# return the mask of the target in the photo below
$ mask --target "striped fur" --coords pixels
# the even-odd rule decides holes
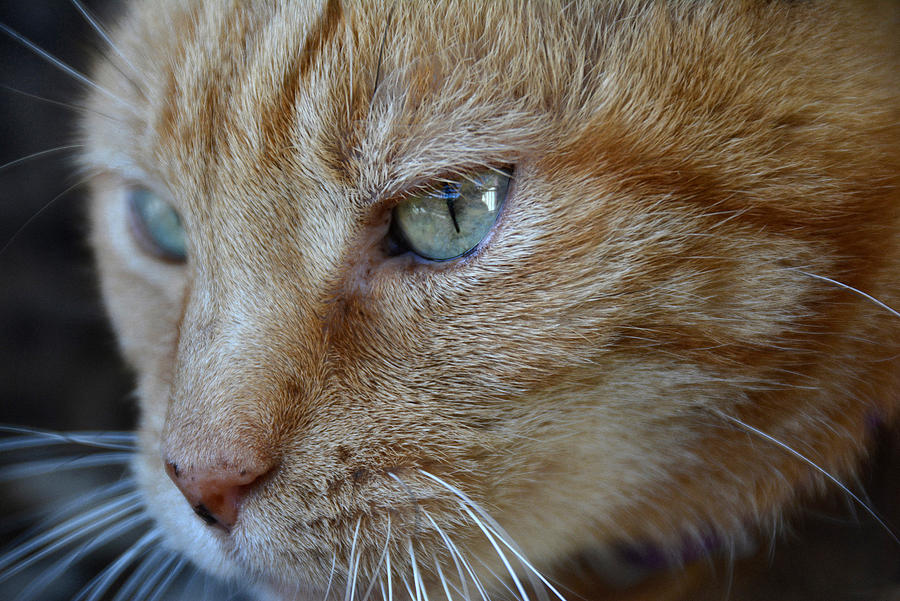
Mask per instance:
[[[606,554],[620,542],[649,542],[677,563],[684,539],[717,538],[725,549],[777,527],[784,515],[833,481],[851,478],[872,441],[871,420],[891,423],[900,404],[900,307],[900,109],[896,6],[851,2],[352,2],[135,0],[112,36],[127,61],[112,53],[95,73],[106,94],[94,91],[83,127],[85,169],[95,175],[92,214],[102,285],[125,354],[136,370],[142,414],[136,470],[151,511],[172,546],[209,571],[244,580],[278,598],[315,598],[331,587],[390,575],[400,597],[403,578],[435,599],[469,578],[455,568],[451,540],[497,599],[508,594],[490,573],[507,574],[503,559],[469,513],[483,507],[536,570],[566,581],[569,557]],[[392,206],[409,191],[444,175],[514,165],[514,185],[500,221],[476,253],[447,265],[382,251]],[[190,466],[274,461],[278,470],[245,502],[237,527],[226,537],[203,525],[163,472],[163,459]],[[188,264],[163,264],[141,253],[125,229],[123,190],[134,181],[153,188],[181,211],[189,237]],[[703,579],[690,570],[650,593],[635,589],[620,598],[692,598]],[[606,598],[594,573],[567,581],[590,598]],[[526,589],[529,571],[507,551]]]

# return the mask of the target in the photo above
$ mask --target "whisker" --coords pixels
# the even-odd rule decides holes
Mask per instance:
[[[433,559],[437,574],[440,581],[443,589],[448,601],[453,601],[453,598],[449,590],[448,584],[445,576],[441,567],[440,562],[436,554],[433,554]]]
[[[369,584],[362,598],[362,601],[367,601],[374,589],[376,582],[376,575],[379,574],[381,568],[384,563],[389,552],[389,549],[391,537],[391,527],[390,514],[388,514],[387,534],[384,549],[373,571],[373,574]]]
[[[479,557],[473,555],[474,559],[491,575],[499,582],[504,589],[510,593],[513,597],[517,597],[517,592],[510,587],[502,576],[498,574],[483,560]]]
[[[203,589],[205,584],[204,579],[207,578],[206,573],[196,568],[192,568],[192,573],[183,588],[181,597],[191,601],[195,600],[208,599],[208,597]],[[126,597],[120,601],[132,601]],[[326,596],[323,601],[328,598]],[[112,601],[119,601],[115,599]]]
[[[161,536],[159,532],[155,530],[146,533],[117,559],[102,571],[79,591],[72,601],[98,601],[102,596],[127,567],[134,563],[135,559],[149,546],[159,540]]]
[[[488,513],[459,489],[440,478],[424,470],[417,470],[427,477],[445,488],[456,496],[463,503],[463,507],[469,507],[480,515],[484,521],[483,525],[496,535],[499,539],[533,575],[537,577],[560,601],[566,601],[565,597],[557,590],[525,556],[512,541],[511,537],[505,531]]]
[[[90,455],[72,457],[37,460],[21,463],[0,469],[0,483],[18,479],[28,478],[42,474],[64,470],[75,470],[114,465],[128,465],[134,457],[133,453],[97,453]]]
[[[489,524],[485,524],[485,527],[496,535],[499,541],[503,543],[530,572],[535,576],[561,601],[567,601],[565,598],[522,553],[518,550],[516,546],[507,539],[507,535],[501,530],[499,531],[494,527]]]
[[[71,519],[47,532],[17,546],[0,556],[0,583],[18,571],[94,531],[106,525],[141,509],[135,505],[139,500],[139,493],[131,493]],[[19,559],[23,560],[11,568],[8,567]]]
[[[57,444],[71,444],[118,450],[134,450],[136,437],[132,432],[113,432],[105,431],[93,432],[89,431],[81,432],[58,432],[41,430],[17,426],[0,425],[0,432],[16,434],[27,434],[31,436],[5,441],[0,441],[0,452],[7,450],[16,450],[16,441],[30,441],[26,444],[22,444],[22,448],[34,446]]]
[[[4,170],[29,161],[45,156],[65,151],[83,148],[84,146],[80,144],[75,144],[73,145],[65,145],[39,151],[8,162],[0,166],[0,171]]]
[[[108,119],[113,122],[120,123],[120,120],[106,113],[82,105],[64,102],[48,98],[32,93],[17,89],[7,85],[0,84],[0,88],[12,93],[20,95],[28,98],[34,100],[48,104],[58,106],[77,113],[90,113]]]
[[[138,566],[129,576],[119,589],[112,601],[133,601],[146,597],[146,592],[140,596],[136,593],[144,588],[139,589],[143,584],[146,588],[147,583],[156,583],[164,573],[174,554],[163,548],[157,548],[152,550],[143,558]]]
[[[95,505],[102,499],[112,497],[127,490],[133,490],[135,485],[132,479],[128,478],[95,489],[57,508],[44,518],[35,526],[27,531],[21,536],[20,540],[26,540],[40,532],[45,532],[50,524],[57,524],[79,512],[87,506]],[[34,522],[35,513],[31,512],[30,522]]]
[[[0,22],[0,30],[10,37],[30,50],[38,56],[78,81],[96,90],[111,99],[136,112],[136,108],[132,105],[95,82],[80,72],[54,56],[8,26]]]
[[[332,588],[333,582],[334,577],[336,569],[336,561],[337,559],[336,554],[333,554],[332,563],[330,572],[326,591],[322,601],[327,601],[329,597]]]
[[[33,222],[61,198],[65,195],[91,180],[96,175],[90,175],[75,183],[58,194],[45,204],[20,226],[0,249],[0,256],[2,256],[11,245],[17,240],[19,235]]]
[[[837,280],[816,274],[804,271],[800,269],[792,268],[792,270],[807,276],[827,282],[835,285],[850,291],[872,302],[878,306],[884,309],[896,317],[900,318],[900,312],[899,312],[876,298],[858,289],[841,282]]]
[[[85,544],[69,552],[48,569],[43,571],[40,579],[34,581],[19,595],[23,601],[29,601],[36,598],[36,594],[45,588],[68,570],[72,565],[92,551],[115,539],[133,529],[138,525],[144,523],[150,519],[144,514],[126,519],[110,528],[102,531],[99,535],[91,539]],[[30,559],[24,567],[34,564]],[[17,566],[14,572],[20,571]]]
[[[352,541],[350,553],[348,560],[348,579],[345,590],[345,601],[352,601],[355,593],[356,577],[356,572],[354,566],[354,559],[360,526],[361,524],[361,515],[357,521]]]
[[[465,511],[482,531],[498,555],[512,579],[518,591],[520,598],[524,601],[530,601],[528,596],[523,586],[502,549],[497,543],[494,537],[477,516],[469,508],[465,503],[460,503],[460,507]]]
[[[386,569],[387,579],[388,597],[388,601],[393,601],[393,586],[392,577],[391,556],[389,552],[386,557]]]
[[[158,586],[152,597],[147,601],[159,601],[182,571],[183,571],[188,562],[186,558],[175,555],[172,558],[177,560],[176,565],[169,572],[163,580]]]
[[[400,574],[401,580],[409,596],[410,601],[414,599],[418,601],[417,596],[413,591],[413,590],[405,576],[406,575]]]
[[[450,546],[449,539],[438,526],[432,517],[427,511],[423,510],[427,518],[439,534],[448,550],[456,569],[463,595],[467,601],[471,599],[468,589],[467,580],[464,575],[458,557],[457,559],[458,554],[454,547]]]
[[[351,581],[352,585],[350,597],[350,601],[355,601],[356,595],[357,583],[359,579],[359,566],[361,559],[362,555],[362,551],[361,549],[357,551],[355,558],[353,562],[352,571],[352,577]]]
[[[416,601],[421,601],[421,596],[420,591],[424,591],[424,585],[422,582],[420,571],[415,557],[415,553],[412,541],[412,539],[408,539],[408,549],[413,575],[413,582],[416,594]]]
[[[804,455],[787,444],[735,417],[725,414],[718,414],[724,418],[741,427],[746,431],[754,434],[772,443],[793,455],[820,473],[833,483],[872,517],[876,522],[891,538],[896,544],[900,545],[900,539],[897,535],[880,517],[870,505],[865,502],[834,476]]]
[[[134,75],[139,75],[140,71],[135,66],[112,40],[106,31],[94,17],[89,12],[79,0],[70,0],[71,2],[91,27],[101,38],[108,47],[128,65]],[[143,95],[143,89],[130,77],[126,74],[119,71],[129,82],[135,90]]]
[[[470,596],[467,585],[467,580],[460,569],[461,565],[471,578],[483,601],[489,601],[486,591],[468,561],[463,557],[458,548],[439,526],[429,513],[425,512],[426,517],[438,533],[451,555],[459,573],[463,593],[468,600]]]

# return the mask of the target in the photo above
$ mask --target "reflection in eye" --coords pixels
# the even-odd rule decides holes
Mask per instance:
[[[487,235],[498,217],[509,186],[510,176],[491,170],[482,172],[458,181],[448,181],[426,192],[406,199],[394,208],[391,227],[392,235],[411,251],[424,258],[437,261],[454,259],[471,252]]]

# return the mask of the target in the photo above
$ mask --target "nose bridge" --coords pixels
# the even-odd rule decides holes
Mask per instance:
[[[311,323],[303,324],[303,313],[294,303],[289,311],[274,291],[245,290],[237,294],[210,287],[198,287],[190,294],[180,326],[174,373],[165,423],[162,449],[165,461],[196,469],[245,468],[254,472],[277,461],[278,445],[273,427],[288,406],[301,404],[308,384],[301,375],[314,373],[308,339],[315,338]]]

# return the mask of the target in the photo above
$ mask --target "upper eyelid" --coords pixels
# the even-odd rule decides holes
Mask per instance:
[[[474,166],[470,169],[456,169],[443,171],[441,175],[414,180],[401,187],[397,191],[383,195],[377,202],[385,204],[391,209],[398,204],[412,197],[426,193],[433,189],[438,184],[459,184],[468,175],[489,172],[495,172],[509,178],[511,183],[515,178],[515,164],[504,164],[506,168],[481,164]]]

